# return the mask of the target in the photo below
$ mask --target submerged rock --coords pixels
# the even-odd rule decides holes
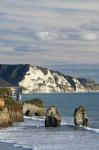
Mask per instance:
[[[84,126],[88,126],[88,119],[85,107],[83,106],[79,106],[79,107],[75,109],[74,114],[74,123],[76,126],[80,126],[80,125]]]
[[[24,102],[23,107],[23,115],[32,117],[33,116],[45,116],[45,107],[43,101],[42,101],[39,99],[35,99],[31,100]]]
[[[50,106],[52,107],[49,107],[46,114],[45,123],[45,127],[57,127],[61,125],[61,118],[60,114],[55,106]]]

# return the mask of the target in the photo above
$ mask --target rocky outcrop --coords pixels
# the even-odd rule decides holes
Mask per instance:
[[[7,107],[3,107],[5,108],[2,108],[2,111],[0,108],[0,128],[4,127],[8,127],[13,125],[12,117],[11,116]]]
[[[11,117],[13,122],[23,122],[24,121],[23,116],[22,109],[20,113],[20,111],[12,111],[11,113]]]
[[[11,91],[8,89],[0,89],[0,127],[5,127],[12,126],[14,121],[15,122],[23,121],[22,106],[22,105],[17,102],[16,102],[10,97]]]
[[[5,104],[5,100],[4,102],[3,98],[0,98],[0,109],[1,111],[3,107],[4,109]]]
[[[45,114],[45,107],[43,101],[42,101],[39,99],[35,99],[33,100],[32,100],[24,102],[23,107],[23,115],[28,116],[32,116],[30,117],[35,116],[44,116]]]
[[[19,64],[21,65],[0,65],[0,78],[2,81],[1,83],[5,81],[8,83],[13,86],[17,86],[21,87],[23,92],[28,92],[34,93],[32,92],[41,93],[45,93],[62,92],[88,92],[99,91],[99,84],[97,84],[93,81],[88,79],[80,78],[75,78],[71,76],[66,75],[62,73],[44,68],[43,68],[36,66],[28,65],[30,64],[23,65]],[[4,84],[7,85],[9,84]],[[2,87],[2,84],[1,85]]]
[[[45,123],[45,127],[57,127],[61,125],[61,118],[60,114],[55,106],[50,106],[52,107],[49,107],[46,114]]]
[[[80,125],[84,126],[88,126],[88,119],[85,107],[83,106],[79,106],[79,107],[75,109],[74,114],[74,123],[76,126],[80,126]]]
[[[15,101],[10,97],[6,100],[5,104],[6,106],[9,110],[9,112],[13,122],[19,122],[23,121],[23,112],[22,114],[23,108],[21,103],[20,105],[20,103]]]

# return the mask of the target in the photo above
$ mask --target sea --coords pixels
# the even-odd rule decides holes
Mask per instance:
[[[62,94],[64,93],[58,94],[60,93],[52,94],[45,94],[41,93],[43,94],[23,94],[22,96],[22,100],[24,101],[28,99],[40,98],[44,103],[46,107],[46,109],[50,106],[55,105],[60,113],[62,118],[62,122],[60,127],[52,127],[46,128],[44,125],[44,117],[24,117],[24,122],[20,123],[16,123],[11,127],[4,129],[0,129],[0,141],[5,143],[9,143],[13,145],[15,147],[22,147],[28,150],[98,150],[99,148],[99,93],[68,93]],[[82,105],[86,107],[87,114],[89,119],[89,126],[87,127],[75,127],[73,120],[73,114],[76,107],[80,106],[81,105]]]

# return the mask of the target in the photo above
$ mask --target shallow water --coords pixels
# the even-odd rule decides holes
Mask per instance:
[[[21,146],[26,148],[30,148],[34,150],[82,150],[80,149],[87,150],[91,149],[94,150],[99,149],[99,103],[98,96],[99,98],[99,93],[86,93],[81,94],[79,93],[77,94],[42,94],[26,95],[22,96],[27,99],[27,98],[38,97],[44,100],[46,107],[50,106],[51,105],[56,105],[62,116],[62,126],[58,128],[45,128],[44,125],[44,118],[29,117],[25,117],[25,122],[21,123],[17,123],[13,125],[15,126],[10,128],[0,130],[0,137],[1,141],[11,143],[15,146]],[[84,127],[86,128],[80,127],[78,128],[74,126],[73,121],[73,112],[75,108],[81,104],[85,106],[87,110],[90,124],[89,127]]]

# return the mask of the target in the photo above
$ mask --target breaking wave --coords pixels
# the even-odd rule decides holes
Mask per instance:
[[[82,127],[84,126],[77,127],[70,121],[68,120],[71,118],[63,118],[62,120],[61,127],[57,128],[46,128],[44,127],[44,123],[45,117],[39,118],[41,117],[28,117],[24,116],[24,122],[22,123],[17,123],[12,127],[7,128],[5,129],[1,129],[0,132],[0,141],[5,143],[9,143],[13,145],[15,147],[22,147],[28,149],[39,150],[37,149],[44,150],[53,150],[53,144],[55,142],[59,143],[58,144],[54,146],[54,149],[56,150],[60,150],[60,149],[64,150],[65,147],[69,141],[74,141],[73,144],[76,143],[76,140],[79,140],[80,135],[83,141],[85,140],[82,135],[83,131],[87,131],[84,135],[88,137],[89,141],[90,147],[92,146],[92,142],[89,140],[93,140],[93,138],[90,138],[91,133],[99,134],[99,129],[88,127]],[[73,145],[69,145],[68,149],[70,149],[74,147]],[[63,144],[63,141],[68,142]],[[68,138],[65,136],[68,135]],[[75,137],[77,138],[75,141]],[[76,150],[76,146],[75,144],[75,148]],[[66,121],[67,119],[67,123]],[[78,130],[75,130],[76,129]],[[75,132],[76,131],[78,132]],[[96,137],[97,139],[97,136]],[[46,138],[47,137],[49,138]],[[96,144],[96,141],[95,142]]]
[[[87,127],[80,126],[78,127],[74,127],[76,126],[72,123],[62,121],[61,126],[68,126],[74,128],[79,128],[89,131],[97,133],[99,133],[99,129],[95,128]],[[44,123],[45,117],[40,118],[38,117],[32,117],[24,116],[24,119],[28,120],[37,121],[38,123],[39,128],[40,126],[44,126]],[[42,125],[41,123],[42,121]],[[32,123],[32,125],[33,125],[33,124]]]

